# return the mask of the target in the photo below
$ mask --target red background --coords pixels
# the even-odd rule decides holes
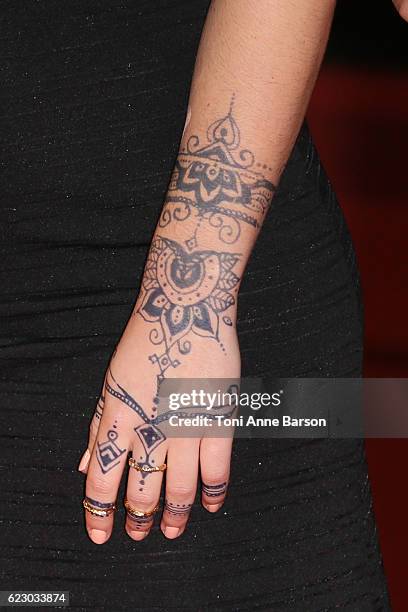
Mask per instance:
[[[381,68],[338,65],[328,63],[323,69],[315,90],[309,110],[309,122],[324,165],[335,188],[347,220],[357,252],[361,272],[365,307],[365,377],[408,377],[408,326],[406,320],[408,311],[407,248],[408,209],[406,205],[408,190],[408,82],[404,71],[395,72]],[[405,612],[408,608],[407,580],[408,576],[408,495],[405,478],[408,458],[408,439],[378,439],[366,441],[368,460],[385,569],[389,586],[393,612]]]

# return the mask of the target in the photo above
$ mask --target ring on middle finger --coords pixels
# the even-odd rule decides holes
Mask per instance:
[[[153,466],[147,465],[145,464],[141,465],[132,457],[131,456],[128,460],[128,465],[138,471],[148,473],[157,472],[161,472],[165,471],[167,467],[166,463],[164,463],[158,466]]]
[[[128,514],[133,518],[138,519],[143,518],[147,518],[151,516],[159,510],[159,504],[155,506],[152,510],[148,511],[142,511],[137,509],[130,504],[127,499],[125,499],[124,504]]]

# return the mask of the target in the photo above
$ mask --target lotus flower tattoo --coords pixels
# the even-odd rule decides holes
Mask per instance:
[[[158,238],[153,241],[145,270],[143,285],[144,295],[138,311],[146,321],[160,324],[162,332],[161,342],[165,342],[167,352],[177,342],[190,332],[206,337],[218,340],[219,328],[219,315],[235,303],[235,295],[238,289],[239,277],[232,271],[240,255],[207,250],[188,253],[177,242],[164,238]]]

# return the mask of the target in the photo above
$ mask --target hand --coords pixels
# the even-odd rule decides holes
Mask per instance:
[[[216,512],[224,502],[229,476],[232,438],[169,438],[165,432],[165,422],[157,422],[156,399],[159,375],[169,378],[187,379],[191,378],[238,379],[240,374],[240,358],[235,326],[235,307],[229,307],[230,317],[222,316],[202,301],[198,308],[185,307],[172,312],[174,330],[167,329],[162,316],[169,306],[157,290],[144,292],[140,297],[107,371],[103,390],[90,427],[88,447],[78,469],[87,473],[86,496],[98,507],[115,502],[129,450],[139,465],[154,467],[167,463],[164,507],[160,527],[167,538],[175,538],[183,533],[195,498],[199,467],[201,471],[202,488],[201,492],[202,504],[209,512]],[[159,501],[163,472],[144,473],[130,467],[126,497],[131,508],[148,513],[156,507]],[[108,540],[113,528],[114,514],[102,517],[85,512],[86,528],[92,541],[100,545]],[[141,540],[147,536],[153,524],[153,515],[136,518],[127,512],[125,529],[132,539]],[[168,336],[165,343],[160,334],[168,335],[171,331],[177,338],[173,345]]]

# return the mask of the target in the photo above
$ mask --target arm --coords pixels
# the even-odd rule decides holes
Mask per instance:
[[[326,44],[335,4],[333,0],[286,1],[254,0],[217,0],[211,5],[201,40],[192,83],[186,124],[175,171],[157,233],[179,239],[189,239],[194,224],[177,222],[176,202],[186,215],[189,202],[205,219],[200,228],[200,247],[226,248],[232,252],[240,251],[241,257],[237,269],[241,275],[267,211],[274,191],[300,128],[318,72]],[[206,210],[219,210],[222,217],[213,220]],[[163,219],[172,221],[163,229]],[[217,233],[215,225],[218,221],[221,229]]]
[[[195,68],[186,123],[177,160],[161,216],[153,238],[136,306],[107,372],[102,398],[93,418],[88,447],[90,456],[86,495],[98,505],[115,501],[128,450],[132,450],[139,468],[151,468],[167,462],[166,503],[161,526],[167,537],[177,537],[184,530],[195,494],[199,464],[203,481],[202,502],[209,511],[216,511],[224,500],[229,474],[231,440],[167,439],[162,421],[158,420],[154,401],[163,378],[237,378],[240,373],[240,359],[235,324],[238,291],[244,269],[303,119],[325,48],[335,3],[328,0],[213,0],[206,20]],[[145,512],[153,509],[159,497],[162,472],[151,474],[130,469],[127,494],[131,507]],[[87,528],[93,541],[102,543],[110,536],[114,516],[100,517],[87,513]],[[125,528],[133,539],[143,539],[151,528],[151,515],[138,518],[130,511]],[[80,469],[87,470],[89,455],[81,463]]]

